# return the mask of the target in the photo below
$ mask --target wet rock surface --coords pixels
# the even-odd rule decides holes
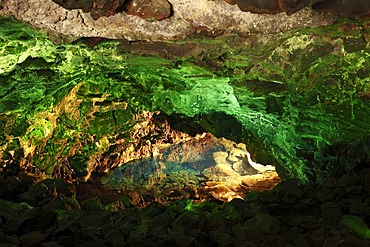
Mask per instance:
[[[144,198],[136,193],[126,195],[116,191],[114,195],[97,183],[72,184],[59,180],[44,180],[25,188],[21,182],[11,199],[4,197],[10,188],[6,189],[0,200],[1,212],[0,236],[4,246],[63,246],[67,245],[122,246],[207,246],[211,244],[217,246],[368,246],[370,242],[369,228],[370,210],[369,194],[365,189],[368,172],[365,170],[338,178],[330,178],[321,185],[313,184],[299,185],[296,180],[283,181],[271,191],[253,192],[246,195],[245,199],[236,198],[227,203],[223,203],[217,200],[196,204],[188,200],[180,200],[164,206],[156,201],[141,209]],[[1,182],[6,183],[18,177],[1,177]],[[95,191],[95,195],[83,196],[86,191]],[[359,187],[356,191],[351,191],[350,186]],[[342,181],[351,181],[351,185]],[[354,210],[360,207],[364,210]],[[25,177],[27,174],[19,175]]]

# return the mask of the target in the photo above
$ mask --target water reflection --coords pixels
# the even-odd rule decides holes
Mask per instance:
[[[244,144],[238,144],[229,140],[216,138],[210,134],[203,134],[188,141],[163,147],[157,155],[149,159],[144,159],[126,164],[109,173],[106,177],[102,179],[103,183],[112,187],[118,188],[122,188],[128,191],[137,191],[142,194],[149,193],[155,196],[158,201],[189,198],[206,200],[211,194],[219,200],[228,201],[236,197],[242,198],[252,187],[249,180],[253,178],[258,181],[271,179],[275,181],[278,177],[275,171],[274,167],[261,165],[252,161]],[[223,191],[223,195],[211,190],[216,187],[218,191]],[[275,184],[274,182],[268,184],[267,189]],[[208,193],[208,195],[200,195],[203,193]]]

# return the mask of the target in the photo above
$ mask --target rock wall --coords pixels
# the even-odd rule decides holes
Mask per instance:
[[[231,5],[221,0],[208,1],[204,0],[193,1],[189,0],[170,0],[173,13],[171,17],[160,21],[151,21],[124,13],[118,13],[112,16],[104,17],[94,20],[89,13],[85,13],[81,10],[67,10],[50,0],[1,0],[0,5],[0,15],[11,16],[31,24],[35,27],[53,33],[62,34],[72,39],[80,37],[103,37],[112,39],[147,40],[151,41],[184,39],[189,36],[206,35],[215,36],[227,33],[235,33],[244,36],[257,32],[264,32],[275,33],[293,28],[324,25],[331,24],[336,18],[327,14],[322,14],[306,9],[291,16],[281,13],[274,15],[259,15],[241,11],[237,5]]]
[[[55,45],[43,35],[27,26],[2,18],[0,24],[0,130],[1,169],[9,172],[22,166],[34,168],[51,175],[62,169],[82,178],[98,168],[105,170],[137,158],[136,152],[150,156],[155,150],[156,138],[170,140],[166,125],[162,121],[157,122],[154,112],[162,112],[161,117],[165,116],[172,128],[189,132],[198,129],[200,133],[207,131],[217,136],[245,143],[257,162],[275,165],[281,177],[297,178],[301,181],[323,180],[330,173],[349,171],[370,161],[369,142],[370,89],[369,84],[370,65],[369,36],[369,21],[345,20],[333,26],[296,30],[270,36],[256,35],[247,39],[233,36],[203,40],[199,39],[185,42],[164,42],[154,50],[169,50],[162,56],[147,56],[129,51],[118,41],[104,42],[92,48],[77,43]],[[176,48],[180,50],[194,50],[179,57],[169,52]],[[131,149],[129,156],[124,153]]]

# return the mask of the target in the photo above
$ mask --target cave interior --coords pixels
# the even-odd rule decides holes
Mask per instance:
[[[168,22],[168,34],[183,9],[177,6],[189,2],[185,0],[42,0],[67,14],[64,19],[43,8],[39,12],[68,25],[68,14],[77,13],[107,33],[97,36],[82,32],[79,36],[64,33],[48,24],[40,28],[40,22],[26,21],[12,11],[11,1],[0,1],[0,229],[1,246],[280,246],[370,246],[370,19],[370,3],[366,0],[347,1],[335,0],[229,0],[201,1],[231,8],[242,18],[286,18],[298,24],[288,28],[244,31],[240,29],[214,29],[192,23],[191,29],[180,28],[185,34],[166,38],[166,24],[158,31],[161,23]],[[113,38],[107,23],[118,15],[146,25],[127,31],[138,36]],[[301,12],[308,13],[314,24],[302,24],[298,17]]]

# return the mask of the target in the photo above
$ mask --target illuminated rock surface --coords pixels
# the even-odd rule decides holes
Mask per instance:
[[[292,30],[274,35],[256,33],[248,37],[227,35],[212,39],[192,39],[176,42],[151,43],[107,41],[90,48],[81,41],[55,45],[46,36],[16,21],[0,18],[0,158],[1,170],[0,185],[1,226],[0,237],[5,244],[21,245],[46,243],[50,245],[102,245],[196,246],[221,245],[270,246],[277,245],[324,246],[329,242],[336,246],[368,246],[370,192],[369,153],[369,77],[370,71],[368,20],[344,19],[332,26]],[[233,155],[224,147],[211,154],[216,165],[203,174],[214,181],[205,182],[209,202],[198,204],[191,200],[180,200],[165,206],[154,202],[142,210],[148,200],[138,191],[116,190],[103,186],[99,178],[120,166],[154,160],[164,147],[186,146],[190,137],[204,132],[245,144],[254,161],[275,166],[284,181],[270,191],[249,193],[244,200],[238,198],[226,204],[209,194],[217,187],[228,192],[217,180],[222,175],[253,174],[239,155]],[[174,178],[190,181],[179,172]],[[162,162],[169,162],[171,156],[165,154]],[[171,189],[163,193],[173,194]],[[242,179],[244,186],[249,184]]]
[[[176,129],[198,133],[207,131],[217,136],[245,143],[255,159],[260,163],[276,165],[281,176],[298,178],[302,181],[319,180],[330,174],[334,165],[341,164],[338,168],[347,171],[368,160],[367,142],[368,138],[369,92],[368,81],[369,70],[368,35],[363,28],[369,24],[365,21],[355,23],[346,21],[331,27],[294,31],[276,36],[254,36],[249,39],[226,36],[209,44],[205,41],[199,40],[190,56],[176,57],[172,53],[163,54],[167,59],[151,56],[136,55],[127,51],[125,45],[114,42],[103,43],[92,49],[77,44],[53,45],[47,38],[23,25],[2,19],[2,60],[0,65],[2,94],[0,100],[2,133],[1,137],[2,163],[10,170],[13,165],[35,167],[50,174],[61,169],[67,174],[72,173],[78,177],[87,176],[98,167],[112,168],[136,158],[125,155],[126,150],[132,150],[130,155],[137,153],[136,157],[151,156],[155,141],[174,142]],[[193,41],[174,43],[180,49]],[[177,118],[170,128],[168,121]]]

